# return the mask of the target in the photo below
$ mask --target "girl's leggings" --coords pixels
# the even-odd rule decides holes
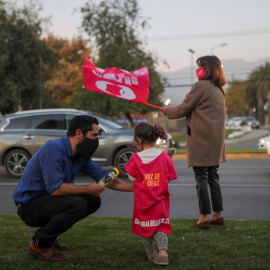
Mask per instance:
[[[166,233],[161,232],[157,232],[156,231],[155,236],[157,243],[159,252],[161,250],[168,250],[168,238]],[[143,237],[143,240],[146,252],[150,252],[154,251],[154,237]]]

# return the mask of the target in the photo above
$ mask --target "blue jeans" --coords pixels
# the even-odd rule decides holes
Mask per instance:
[[[199,203],[200,214],[205,214],[203,215],[210,214],[211,212],[211,208],[208,188],[208,185],[210,190],[212,207],[213,211],[218,212],[223,210],[223,204],[221,190],[219,182],[219,175],[218,173],[219,165],[215,165],[217,166],[205,167],[193,167],[193,168],[195,175],[197,194],[198,199]]]

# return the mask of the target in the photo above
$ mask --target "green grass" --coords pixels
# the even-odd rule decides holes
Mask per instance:
[[[186,137],[185,133],[174,133],[176,134],[172,135],[172,137],[176,144],[183,143],[187,142],[186,141]]]
[[[117,270],[124,269],[146,269],[148,270],[162,268],[147,260],[145,254],[141,237],[131,234],[131,217],[99,217],[91,216],[79,222],[60,237],[61,242],[70,246],[71,250],[63,252],[69,255],[70,260],[60,263],[49,263],[34,259],[27,255],[28,245],[35,230],[25,225],[17,215],[0,215],[0,270],[13,269],[43,269],[113,269]],[[245,221],[225,220],[225,227],[212,226],[210,231],[191,229],[189,225],[195,223],[196,219],[171,219],[173,235],[169,236],[169,257],[170,263],[167,269],[219,269],[269,269],[270,261],[269,251],[270,247],[270,221]]]
[[[238,153],[242,154],[249,153],[254,154],[259,153],[257,154],[261,153],[264,154],[268,151],[266,149],[262,149],[250,148],[251,149],[246,148],[234,149],[228,149],[230,148],[226,149],[226,153]]]

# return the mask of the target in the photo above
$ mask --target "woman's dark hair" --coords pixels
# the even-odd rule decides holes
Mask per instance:
[[[158,124],[152,125],[148,123],[142,122],[141,122],[135,127],[134,136],[134,142],[137,143],[138,143],[137,137],[138,138],[142,141],[142,144],[146,143],[147,144],[151,144],[156,142],[158,138],[162,139],[163,140],[167,140],[168,136],[167,131],[163,125],[162,124]]]
[[[226,80],[222,66],[220,61],[218,57],[214,56],[206,56],[198,58],[196,62],[199,67],[203,67],[205,71],[205,74],[202,79],[205,80],[209,80],[214,83],[215,86],[219,87],[222,91],[225,96],[224,91],[222,87],[226,84]]]
[[[73,117],[69,125],[68,132],[67,130],[67,135],[68,137],[72,137],[75,136],[76,132],[76,130],[80,129],[82,131],[83,135],[86,135],[88,131],[94,130],[93,129],[92,125],[95,124],[99,125],[99,123],[97,119],[95,117],[87,115],[79,115],[74,117]]]

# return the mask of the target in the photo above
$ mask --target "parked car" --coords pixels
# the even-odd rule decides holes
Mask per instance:
[[[73,109],[44,109],[40,110],[23,111],[5,115],[0,117],[0,165],[4,165],[8,173],[16,177],[21,176],[29,160],[44,143],[49,140],[65,136],[71,120],[74,116],[84,114],[92,115],[98,119],[100,129],[99,142],[99,146],[92,158],[94,162],[101,166],[114,166],[118,167],[121,177],[128,177],[124,165],[128,162],[132,155],[136,150],[133,145],[134,130],[124,128],[119,124],[110,120],[103,115],[98,113]],[[171,152],[169,148],[164,151]]]
[[[259,149],[266,149],[267,147],[267,143],[270,142],[270,136],[266,136],[266,137],[261,138],[258,140],[257,147]]]
[[[64,136],[69,126],[71,120],[75,115],[87,114],[95,116],[98,119],[100,128],[99,142],[99,146],[92,158],[98,164],[102,166],[115,166],[119,168],[122,178],[127,176],[124,166],[126,163],[136,151],[132,145],[133,139],[133,129],[125,129],[120,125],[99,114],[87,111],[81,111],[73,109],[47,109],[45,110],[40,110],[24,111],[12,114],[8,114],[0,117],[0,163],[5,166],[7,172],[14,176],[18,177],[22,175],[25,167],[31,157],[46,141]]]
[[[175,145],[175,141],[173,140],[171,135],[169,133],[168,135],[168,139],[166,140],[162,140],[158,138],[157,142],[156,143],[157,147],[162,150],[168,153],[171,158],[175,153],[176,150]]]
[[[248,126],[249,126],[254,129],[256,129],[254,128],[258,129],[260,128],[260,124],[255,117],[247,116],[245,116],[244,119]]]
[[[245,123],[245,118],[243,117],[233,117],[229,123],[227,124],[229,125],[231,129],[236,129],[240,128],[245,125],[247,125],[246,121]]]
[[[268,142],[267,143],[267,154],[270,155],[270,141]]]
[[[229,128],[235,129],[239,128],[243,126],[249,126],[254,129],[254,128],[258,129],[260,128],[260,124],[255,117],[249,116],[237,116],[239,117],[234,117],[231,119],[227,119],[226,122],[226,127]]]
[[[226,126],[226,129],[230,129],[231,127],[232,119],[231,118],[227,118],[225,122]]]

